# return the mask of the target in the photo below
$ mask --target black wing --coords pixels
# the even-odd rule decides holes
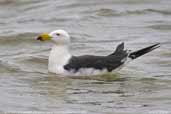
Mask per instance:
[[[124,48],[124,44],[122,44],[124,43],[120,44],[117,48],[115,52],[110,55],[106,56],[96,56],[90,55],[78,56],[74,56],[70,59],[69,63],[64,66],[64,69],[69,70],[69,71],[72,70],[76,72],[77,71],[81,68],[92,68],[100,70],[105,69],[106,69],[110,72],[115,69],[122,65],[124,62],[123,60],[127,58],[128,54]]]

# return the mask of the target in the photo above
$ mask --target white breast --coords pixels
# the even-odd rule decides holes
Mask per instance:
[[[64,65],[68,63],[68,62],[71,57],[70,53],[68,51],[68,47],[64,46],[55,46],[57,45],[53,46],[51,51],[50,53],[48,67],[49,72],[55,73],[57,74],[61,74],[65,73],[65,71],[63,67]]]

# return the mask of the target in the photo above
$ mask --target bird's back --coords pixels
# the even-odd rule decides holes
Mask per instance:
[[[66,70],[70,70],[69,71],[71,70],[75,72],[76,72],[81,69],[84,68],[90,68],[98,70],[102,70],[106,69],[109,73],[110,72],[115,69],[122,65],[124,63],[128,56],[128,54],[126,50],[124,50],[124,45],[122,44],[120,44],[117,48],[115,52],[109,55],[105,56],[98,56],[90,55],[78,56],[74,56],[70,59],[69,63],[64,66],[65,71]]]

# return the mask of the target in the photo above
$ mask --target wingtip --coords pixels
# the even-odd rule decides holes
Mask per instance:
[[[131,53],[130,53],[129,57],[133,59],[134,59],[143,55],[149,52],[151,52],[151,51],[156,49],[160,47],[160,43],[156,43],[156,44],[150,46],[139,50],[135,51]]]
[[[155,46],[160,46],[160,43],[156,43],[156,44],[153,45]]]
[[[150,47],[153,49],[159,48],[160,47],[160,43],[157,43],[153,45]]]

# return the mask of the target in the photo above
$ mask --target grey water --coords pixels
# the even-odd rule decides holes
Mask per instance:
[[[0,112],[25,112],[29,111],[48,112],[56,112],[56,114],[109,114],[171,114],[171,0],[0,0]],[[52,44],[48,42],[40,42],[35,39],[40,33],[52,31],[56,29],[63,29],[68,31],[71,36],[71,50],[74,55],[90,54],[105,55],[113,52],[116,46],[121,42],[125,42],[125,47],[131,50],[135,50],[157,43],[162,43],[160,48],[132,62],[114,75],[110,75],[91,77],[76,77],[70,78],[58,76],[54,74],[48,73],[47,67],[48,63],[48,57]]]

